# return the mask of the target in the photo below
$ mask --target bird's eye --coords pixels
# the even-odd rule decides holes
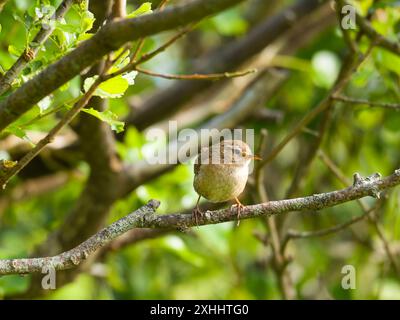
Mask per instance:
[[[234,149],[234,153],[237,155],[241,155],[242,153],[243,152],[239,149]]]

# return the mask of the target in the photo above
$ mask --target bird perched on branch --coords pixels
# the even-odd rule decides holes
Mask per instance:
[[[238,226],[240,221],[240,214],[243,206],[237,197],[243,192],[247,182],[249,173],[249,165],[252,159],[261,160],[258,156],[253,155],[249,146],[244,142],[240,140],[225,140],[210,147],[202,148],[200,153],[197,158],[194,167],[194,181],[193,185],[195,190],[199,196],[193,214],[197,224],[199,215],[203,214],[199,207],[199,203],[201,196],[214,203],[224,202],[234,199],[236,203],[231,209],[235,206],[237,207],[237,212]]]

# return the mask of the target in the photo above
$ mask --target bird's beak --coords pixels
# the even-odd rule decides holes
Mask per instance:
[[[254,160],[264,160],[262,158],[256,155],[252,155],[251,158]]]

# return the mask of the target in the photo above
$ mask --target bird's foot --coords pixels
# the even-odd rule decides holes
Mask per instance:
[[[236,198],[235,197],[236,204],[232,205],[231,210],[232,213],[234,209],[234,207],[236,207],[237,217],[237,226],[241,225],[240,224],[240,215],[243,210],[246,207]]]
[[[199,217],[201,218],[204,214],[205,213],[201,211],[199,207],[200,206],[196,206],[193,210],[192,213],[192,218],[195,220],[197,228],[198,226],[198,221]]]

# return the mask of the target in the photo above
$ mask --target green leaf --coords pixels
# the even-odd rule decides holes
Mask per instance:
[[[2,29],[2,25],[0,23],[0,33]]]
[[[121,98],[129,86],[129,81],[120,75],[120,76],[115,77],[104,82],[100,84],[98,88],[95,90],[94,95],[98,96],[102,98]],[[98,76],[94,76],[86,79],[84,83],[84,89],[86,93],[94,82]]]
[[[27,135],[25,131],[20,127],[15,125],[9,125],[11,126],[7,127],[5,131],[18,137],[28,142],[33,146],[34,146],[34,144]]]
[[[67,24],[64,19],[60,21],[56,21],[56,24],[55,22],[56,29],[58,29],[62,31],[72,33],[79,32],[79,28],[78,28],[73,24]]]
[[[21,50],[12,45],[9,45],[8,48],[8,52],[13,55],[19,57],[23,52],[23,50]]]
[[[89,30],[92,29],[93,24],[95,20],[93,13],[92,13],[89,11],[84,11],[81,22],[81,28],[80,32],[83,33],[84,33]]]
[[[78,42],[84,41],[89,39],[95,34],[91,33],[83,33],[85,34],[80,34],[77,39]]]
[[[92,108],[86,109],[88,108],[85,108],[81,110],[97,118],[102,121],[103,121],[109,124],[112,130],[117,132],[118,133],[124,131],[124,127],[125,123],[121,121],[117,120],[117,116],[109,110],[108,110],[101,112]]]
[[[381,49],[377,49],[376,52],[375,56],[375,60],[379,63],[384,67],[400,75],[400,57],[386,50]]]
[[[126,18],[133,18],[146,14],[152,13],[151,7],[151,3],[149,2],[145,2],[137,9],[131,13],[126,16]]]

